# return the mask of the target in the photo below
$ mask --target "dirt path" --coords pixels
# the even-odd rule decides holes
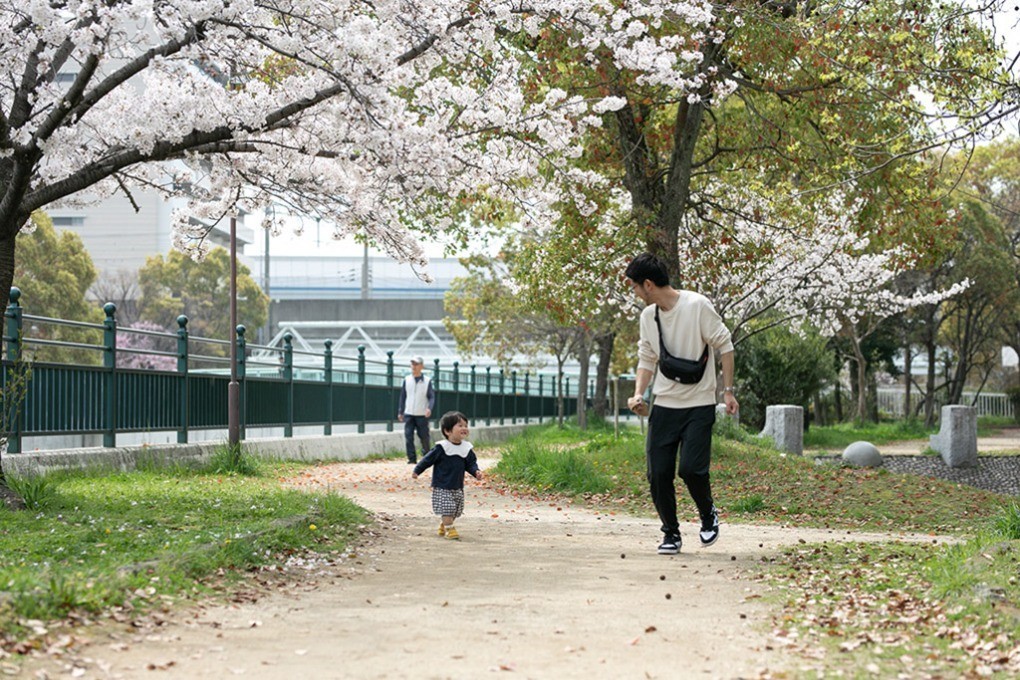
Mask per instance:
[[[384,461],[327,465],[293,480],[298,487],[330,487],[378,514],[380,535],[337,565],[294,565],[290,584],[251,600],[173,612],[161,626],[137,630],[103,626],[90,632],[92,642],[56,664],[52,659],[31,661],[22,672],[28,677],[137,678],[476,678],[503,674],[523,678],[569,678],[762,677],[795,663],[768,634],[768,610],[759,597],[764,587],[741,576],[759,558],[797,540],[888,540],[890,536],[744,525],[723,524],[720,541],[708,550],[696,546],[696,525],[681,526],[686,543],[679,557],[657,556],[658,522],[603,514],[564,504],[556,505],[504,495],[469,480],[466,515],[458,522],[462,541],[439,539],[430,510],[427,474],[415,483],[405,462]]]

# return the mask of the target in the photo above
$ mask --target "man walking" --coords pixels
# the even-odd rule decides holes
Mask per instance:
[[[693,291],[673,289],[665,263],[653,255],[644,252],[628,265],[625,275],[636,295],[647,305],[640,315],[639,359],[634,394],[628,401],[628,407],[640,416],[649,415],[649,408],[642,395],[651,382],[654,404],[651,408],[646,446],[647,473],[652,499],[662,523],[663,540],[658,549],[659,554],[677,554],[682,544],[677,516],[675,476],[681,477],[698,509],[701,520],[700,541],[703,546],[713,545],[719,535],[718,514],[713,502],[709,477],[712,429],[714,424],[717,387],[714,354],[718,353],[722,369],[723,395],[728,415],[736,414],[739,406],[733,394],[734,359],[731,336],[709,299]]]
[[[417,459],[414,438],[416,430],[422,446],[422,456],[431,449],[429,419],[435,404],[435,393],[431,380],[423,374],[423,358],[417,355],[411,359],[411,374],[405,377],[400,393],[397,419],[404,423],[404,429],[407,459],[409,464],[417,464]]]

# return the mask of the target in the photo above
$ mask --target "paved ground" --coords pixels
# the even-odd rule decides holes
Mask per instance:
[[[914,474],[948,480],[1003,494],[1020,495],[1020,428],[1009,428],[988,436],[978,438],[978,460],[975,466],[963,468],[949,468],[938,455],[921,455],[929,445],[929,440],[915,440],[878,445],[877,447],[884,458],[884,467],[893,472]],[[838,464],[840,455],[833,455],[828,460]]]
[[[1012,452],[1020,454],[1020,428],[1008,428],[987,436],[978,437],[978,450],[979,454],[997,455],[1006,452]],[[878,448],[883,455],[920,454],[930,446],[927,438],[881,445]]]
[[[438,538],[430,511],[427,475],[415,483],[405,462],[384,461],[327,465],[290,481],[300,488],[332,488],[377,513],[378,536],[337,564],[293,564],[283,579],[286,584],[254,598],[172,612],[140,629],[106,626],[91,632],[92,642],[59,660],[35,660],[23,671],[30,677],[133,678],[475,678],[508,675],[519,678],[759,678],[796,664],[769,635],[769,611],[761,598],[763,585],[748,579],[745,571],[764,556],[802,540],[888,540],[891,536],[724,523],[719,544],[707,549],[686,546],[678,557],[655,555],[659,524],[652,520],[596,513],[578,507],[504,495],[469,480],[467,512],[458,523],[463,539],[458,542]],[[685,540],[696,542],[696,526],[683,525]]]

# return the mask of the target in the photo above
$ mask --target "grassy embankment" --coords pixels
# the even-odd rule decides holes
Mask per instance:
[[[1020,672],[1020,507],[1015,499],[962,485],[916,476],[815,464],[811,459],[781,454],[736,428],[725,426],[713,445],[713,488],[725,522],[769,522],[796,526],[958,535],[960,543],[866,543],[803,545],[763,559],[757,576],[773,583],[777,609],[773,633],[803,655],[807,675],[827,675],[846,668],[851,676],[892,677],[898,674],[952,677],[973,674]],[[583,433],[551,428],[519,438],[505,446],[496,477],[513,488],[573,496],[608,511],[618,509],[653,517],[644,477],[643,439],[631,428],[617,440],[607,428]],[[877,440],[876,431],[811,428],[830,442]],[[915,437],[913,429],[886,427],[887,442]]]
[[[276,478],[288,465],[252,465],[247,457],[239,467],[249,474],[237,474],[238,465],[224,467],[225,454],[206,469],[155,469],[130,473],[60,473],[42,478],[10,481],[28,501],[30,510],[12,511],[0,507],[0,654],[23,651],[46,644],[46,626],[59,621],[72,622],[113,610],[131,615],[223,589],[224,584],[263,564],[285,562],[289,556],[315,551],[330,559],[341,556],[365,519],[365,512],[342,496],[325,493],[314,494],[281,488]]]

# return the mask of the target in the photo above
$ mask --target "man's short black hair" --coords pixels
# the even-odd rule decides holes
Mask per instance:
[[[468,418],[461,412],[457,411],[452,411],[445,413],[441,418],[440,422],[442,434],[446,435],[461,421],[468,422]]]
[[[646,280],[649,280],[658,287],[665,287],[669,285],[668,269],[664,261],[651,253],[645,252],[634,258],[627,267],[625,274],[627,278],[640,285]]]

